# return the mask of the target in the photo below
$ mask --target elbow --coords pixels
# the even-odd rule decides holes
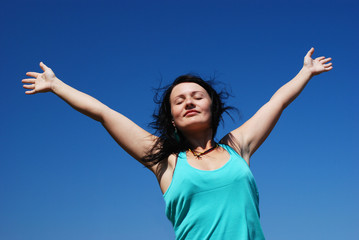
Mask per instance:
[[[106,106],[104,105],[97,110],[96,118],[94,118],[94,119],[102,124],[104,124],[105,120],[105,116],[108,115],[105,113],[109,111],[107,110],[111,110]]]
[[[275,106],[275,107],[280,109],[280,111],[282,111],[291,103],[289,102],[284,99],[282,99],[278,97],[272,97],[268,103]]]
[[[106,110],[106,107],[103,107],[106,105],[101,104],[97,106],[94,106],[89,110],[84,113],[94,120],[99,122],[103,124],[104,122],[104,118]]]

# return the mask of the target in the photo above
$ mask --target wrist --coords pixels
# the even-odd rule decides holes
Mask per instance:
[[[50,85],[51,92],[55,93],[56,95],[58,91],[61,86],[61,85],[63,82],[59,79],[56,77],[55,79]]]
[[[309,79],[313,77],[314,75],[312,71],[310,70],[311,69],[305,66],[304,65],[300,71],[300,74],[304,76],[309,78]]]

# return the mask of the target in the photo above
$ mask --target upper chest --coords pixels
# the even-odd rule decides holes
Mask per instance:
[[[214,177],[217,178],[221,175],[221,178],[225,178],[229,174],[235,174],[237,177],[240,172],[249,170],[247,163],[240,157],[231,156],[228,151],[222,148],[221,147],[218,151],[214,151],[207,155],[200,158],[197,158],[189,152],[182,152],[179,158],[175,155],[171,155],[168,159],[167,167],[163,174],[159,180],[159,184],[163,194],[165,193],[172,182],[175,170],[177,168],[177,175],[179,174],[182,176],[177,176],[183,179],[187,178],[189,179],[193,179],[197,176],[202,176],[199,178],[205,177],[201,180],[206,181]],[[227,166],[231,164],[231,166]]]
[[[204,155],[202,155],[198,157],[194,156],[191,152],[186,152],[186,159],[189,165],[196,169],[202,170],[205,171],[211,171],[219,169],[223,166],[228,162],[230,158],[230,154],[222,148],[221,148],[216,149],[216,150]]]

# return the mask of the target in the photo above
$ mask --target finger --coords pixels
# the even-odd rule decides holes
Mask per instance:
[[[42,62],[40,62],[40,66],[41,68],[44,72],[48,69],[50,69]]]
[[[314,52],[314,48],[313,47],[307,52],[306,56],[308,57],[311,57]]]
[[[35,83],[36,79],[32,78],[30,79],[24,79],[23,78],[22,83]]]
[[[325,71],[329,71],[334,68],[331,66],[327,68],[325,68]]]
[[[332,60],[332,58],[327,58],[325,59],[324,59],[320,62],[322,63],[326,63]]]
[[[35,89],[35,85],[33,84],[29,84],[31,85],[23,85],[23,88],[28,89]]]
[[[26,91],[25,94],[30,94],[28,95],[33,94],[35,93],[35,90],[30,90],[32,91]]]
[[[26,75],[32,77],[37,78],[38,76],[39,74],[40,76],[40,73],[34,72],[27,72]]]
[[[326,58],[323,56],[321,57],[319,57],[314,60],[320,61]]]
[[[326,68],[332,66],[332,63],[329,63],[327,64],[322,65]]]

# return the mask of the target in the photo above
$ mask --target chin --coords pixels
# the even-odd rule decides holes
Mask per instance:
[[[179,129],[185,132],[192,131],[204,131],[210,129],[210,123],[206,122],[197,121],[193,121],[193,122],[188,123],[181,127]]]

